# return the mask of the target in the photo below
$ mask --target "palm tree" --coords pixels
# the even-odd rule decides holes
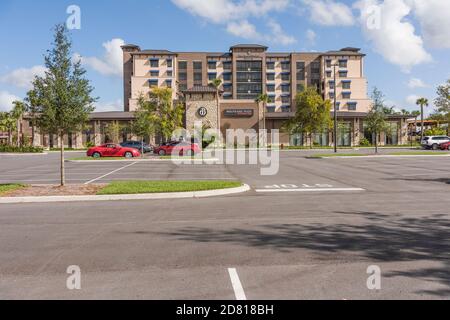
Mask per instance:
[[[14,106],[12,112],[11,110],[11,114],[15,121],[16,121],[17,139],[16,143],[19,148],[21,144],[21,122],[22,124],[23,115],[25,111],[25,106],[24,102],[20,101],[14,101],[13,104]]]
[[[220,121],[221,121],[220,117],[220,113],[219,96],[220,91],[219,88],[222,84],[222,80],[217,78],[210,82],[210,85],[216,89],[216,99],[217,117],[217,122],[218,130],[220,130]]]
[[[416,103],[418,105],[420,105],[421,109],[421,141],[423,140],[424,136],[424,106],[427,106],[427,108],[429,104],[428,99],[424,98],[419,98]]]
[[[416,110],[411,112],[411,117],[412,115],[415,119],[415,125],[414,123],[415,129],[415,133],[417,133],[417,121],[418,115],[419,117],[421,113],[419,112],[421,111]]]
[[[258,96],[255,101],[258,105],[258,108],[260,108],[260,104],[262,101],[263,105],[263,128],[265,131],[266,127],[266,118],[265,120],[266,108],[267,104],[271,102],[271,101],[270,97],[266,94],[262,94]]]

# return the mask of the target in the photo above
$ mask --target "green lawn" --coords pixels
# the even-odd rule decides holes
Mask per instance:
[[[7,192],[17,190],[25,187],[25,185],[21,184],[0,184],[0,195],[1,195]]]
[[[162,193],[177,192],[204,191],[209,190],[224,189],[240,187],[243,183],[236,181],[230,181],[212,180],[210,181],[127,181],[113,182],[98,192],[98,195],[132,194]]]

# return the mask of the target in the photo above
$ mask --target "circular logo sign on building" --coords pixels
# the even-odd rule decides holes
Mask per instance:
[[[204,107],[202,107],[198,109],[198,113],[200,117],[206,117],[208,113],[208,110]]]

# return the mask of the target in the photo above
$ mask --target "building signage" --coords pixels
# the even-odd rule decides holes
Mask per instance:
[[[198,109],[198,113],[200,117],[206,117],[208,113],[207,109],[204,107],[202,107]]]
[[[239,118],[240,117],[246,117],[248,118],[253,117],[254,113],[254,110],[252,109],[228,109],[224,111],[224,116],[227,117]]]

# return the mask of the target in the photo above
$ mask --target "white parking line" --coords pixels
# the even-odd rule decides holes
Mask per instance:
[[[365,189],[359,188],[302,188],[300,189],[256,189],[255,191],[259,193],[269,193],[278,192],[276,193],[285,192],[332,192],[343,191],[347,192],[362,191],[366,191]]]
[[[85,183],[85,185],[87,185],[99,180],[117,172],[118,172],[131,166],[136,164],[138,162],[134,162],[125,166],[110,172],[97,178],[91,180]]]
[[[236,299],[237,300],[247,300],[246,296],[241,283],[239,277],[235,268],[229,268],[228,270],[231,281],[234,291]]]

